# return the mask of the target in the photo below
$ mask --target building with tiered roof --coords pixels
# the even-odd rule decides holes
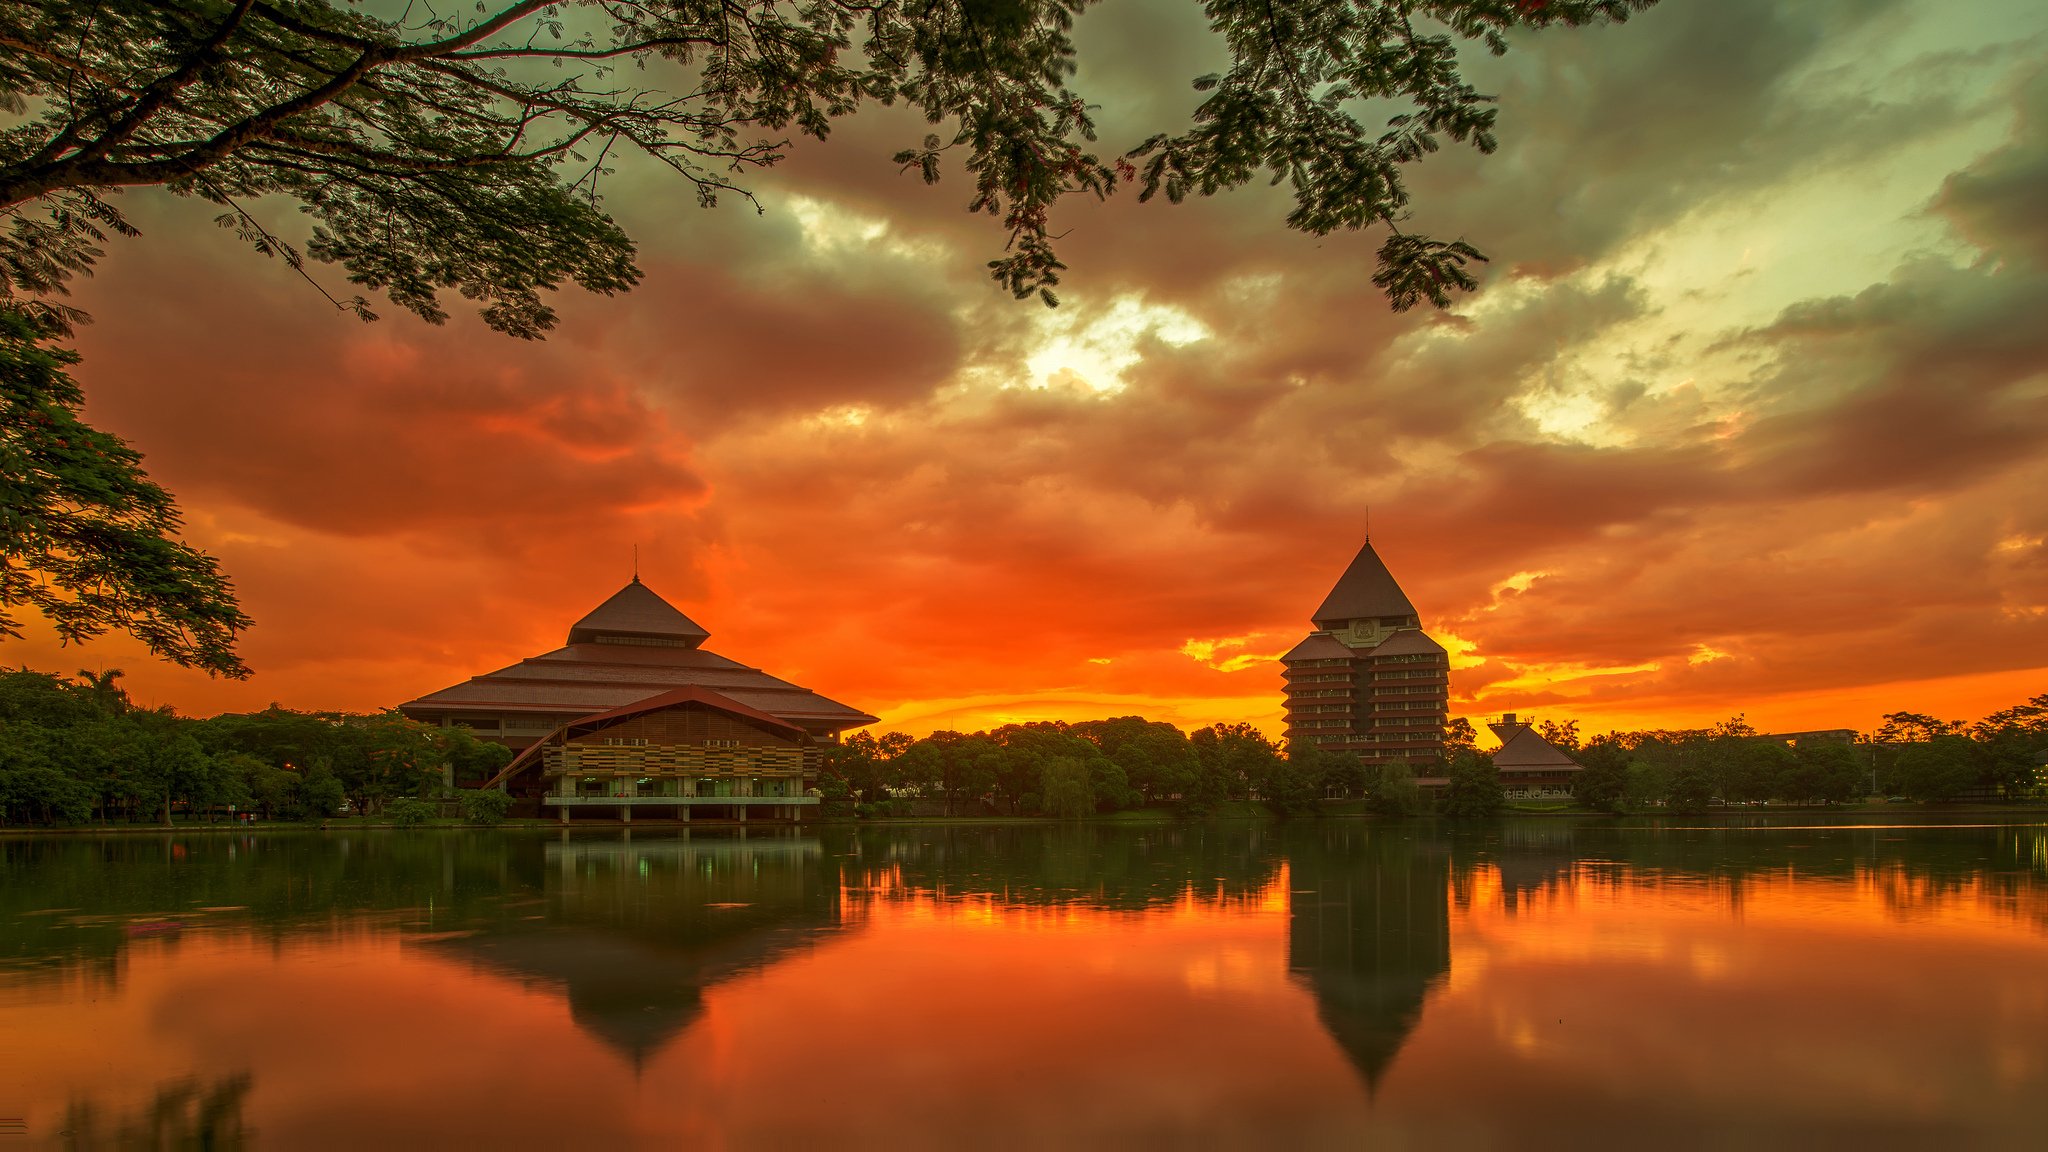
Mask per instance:
[[[634,577],[631,582],[571,626],[565,646],[428,694],[399,706],[406,717],[441,726],[460,726],[521,752],[567,723],[687,687],[707,689],[742,705],[803,729],[815,740],[835,741],[841,732],[876,722],[876,717],[701,647],[710,633]]]
[[[514,749],[513,766],[494,780],[528,803],[608,808],[628,819],[634,806],[684,810],[701,804],[744,819],[746,809],[763,805],[781,815],[807,804],[818,761],[818,747],[878,718],[701,647],[710,633],[639,581],[638,576],[571,627],[565,646],[409,701],[398,709],[408,718],[445,727],[460,727]]]
[[[1311,618],[1315,630],[1283,656],[1287,739],[1356,754],[1367,761],[1435,762],[1441,759],[1448,704],[1448,660],[1444,649],[1420,629],[1418,613],[1368,540]]]

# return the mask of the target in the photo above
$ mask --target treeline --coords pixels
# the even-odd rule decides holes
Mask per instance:
[[[1872,794],[1936,803],[1965,799],[2024,801],[2042,798],[2041,773],[2048,754],[2048,693],[1971,723],[1938,720],[1912,711],[1888,714],[1878,732],[1860,735],[1852,742],[1810,737],[1793,745],[1764,737],[1740,716],[1706,729],[1611,732],[1580,743],[1576,723],[1542,725],[1539,732],[1584,765],[1574,787],[1575,800],[1584,806],[1609,812],[1659,807],[1686,813],[1717,804],[1777,803],[1812,804],[1856,801]]]
[[[90,821],[170,823],[174,815],[214,821],[234,812],[252,812],[265,819],[317,819],[351,809],[413,821],[431,810],[424,802],[444,793],[446,781],[474,785],[509,761],[507,748],[477,740],[465,730],[435,728],[396,715],[300,712],[274,707],[261,712],[196,719],[179,716],[168,708],[138,709],[118,685],[119,672],[83,673],[77,679],[23,670],[0,672],[0,824],[58,824]]]
[[[876,737],[862,732],[827,750],[819,785],[826,803],[849,805],[859,815],[906,815],[922,800],[952,815],[1043,815],[1075,817],[1137,807],[1169,805],[1196,815],[1229,801],[1259,800],[1284,815],[1313,810],[1326,798],[1363,798],[1390,815],[1415,812],[1424,807],[1411,770],[1404,764],[1366,765],[1356,757],[1311,746],[1284,748],[1247,723],[1219,724],[1186,733],[1169,724],[1133,716],[1073,723],[1053,721],[1011,724],[980,732],[940,731],[918,740],[899,732]],[[1484,756],[1469,753],[1452,764],[1451,813],[1471,814],[1460,780],[1484,787],[1490,764]],[[1500,806],[1497,783],[1490,809]]]

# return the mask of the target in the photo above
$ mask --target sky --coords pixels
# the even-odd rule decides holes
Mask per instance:
[[[613,180],[608,203],[640,244],[645,283],[616,299],[562,293],[560,329],[538,345],[497,335],[461,307],[439,328],[387,306],[366,325],[213,225],[211,208],[148,190],[123,199],[143,237],[116,241],[76,301],[95,317],[77,336],[89,420],[132,441],[185,508],[188,539],[221,558],[252,618],[243,683],[167,667],[118,636],[62,649],[45,629],[0,644],[0,661],[55,671],[120,667],[136,700],[199,715],[264,706],[375,711],[548,649],[633,570],[713,633],[707,647],[854,705],[905,731],[1136,714],[1189,726],[1244,719],[1279,733],[1279,664],[1367,533],[1453,661],[1452,714],[1531,713],[1585,729],[1701,726],[1739,713],[1766,730],[1873,726],[1898,708],[1969,720],[2048,690],[2048,141],[2048,8],[2028,0],[1668,0],[1621,27],[1521,35],[1506,58],[1467,53],[1468,75],[1502,100],[1495,155],[1448,147],[1411,170],[1415,227],[1486,250],[1482,289],[1447,310],[1394,314],[1370,282],[1377,234],[1308,237],[1286,230],[1287,190],[1258,186],[1177,206],[1120,195],[1061,209],[1062,307],[1016,302],[985,276],[1004,239],[957,173],[930,188],[888,161],[927,129],[896,111],[863,113],[748,183],[761,202],[698,210],[687,188],[636,168]],[[1111,0],[1080,21],[1081,75],[1110,154],[1183,121],[1198,99],[1187,81],[1220,63],[1193,4]],[[303,228],[283,203],[258,206],[276,229]]]

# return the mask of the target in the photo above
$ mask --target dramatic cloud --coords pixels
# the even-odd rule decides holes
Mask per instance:
[[[927,128],[895,111],[860,117],[755,184],[761,203],[697,212],[654,172],[626,171],[612,201],[642,245],[647,282],[620,299],[564,298],[562,329],[544,344],[511,342],[461,314],[440,329],[398,314],[367,327],[341,317],[289,270],[239,250],[194,205],[134,197],[147,237],[117,244],[83,301],[99,318],[80,338],[92,418],[134,440],[187,505],[193,538],[223,556],[256,619],[247,685],[164,670],[118,639],[65,653],[39,634],[10,655],[45,668],[123,665],[143,698],[199,711],[259,705],[378,708],[559,643],[569,623],[623,580],[636,543],[645,577],[713,631],[713,646],[914,729],[1139,712],[1183,724],[1279,718],[1277,665],[1366,529],[1456,659],[1454,711],[1525,710],[1615,724],[1696,725],[1742,711],[1766,727],[1868,726],[1892,707],[1976,716],[2048,687],[2048,264],[2048,75],[2037,66],[2048,14],[2016,0],[1803,5],[1663,4],[1622,28],[1544,33],[1471,68],[1504,101],[1496,156],[1445,151],[1417,171],[1417,225],[1469,238],[1493,255],[1483,290],[1448,313],[1392,314],[1369,282],[1374,237],[1286,233],[1286,189],[1260,186],[1178,207],[1119,196],[1064,211],[1065,306],[1014,303],[984,277],[1003,237],[956,179],[929,189],[886,159]],[[1197,100],[1185,81],[1216,64],[1194,8],[1119,2],[1084,18],[1082,87],[1101,103],[1106,147],[1179,123]]]

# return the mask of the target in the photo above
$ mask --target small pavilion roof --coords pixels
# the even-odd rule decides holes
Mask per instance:
[[[1415,616],[1416,611],[1368,540],[1360,550],[1312,617],[1312,621],[1318,625],[1355,619]]]
[[[1325,632],[1313,632],[1279,658],[1284,663],[1312,660],[1337,659],[1351,659],[1362,655]]]
[[[709,633],[641,582],[636,574],[629,583],[574,624],[569,633],[568,644],[596,642],[601,637],[672,640],[693,648],[709,637]]]
[[[1445,649],[1420,629],[1399,629],[1369,652],[1376,657],[1401,655],[1444,654]]]
[[[1506,737],[1502,747],[1493,754],[1493,763],[1497,769],[1576,769],[1582,767],[1564,752],[1544,739],[1530,726],[1517,726],[1517,730]]]

